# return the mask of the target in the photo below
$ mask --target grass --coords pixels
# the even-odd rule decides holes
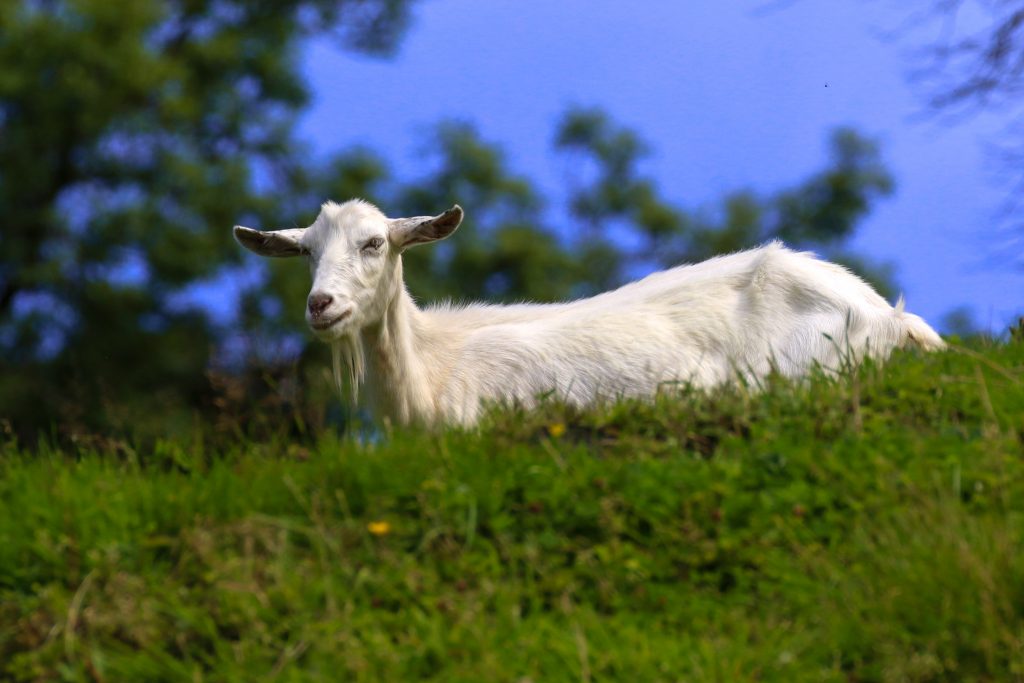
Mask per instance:
[[[404,681],[1024,681],[1024,342],[927,355],[905,354],[838,380],[820,377],[798,387],[779,381],[762,392],[685,393],[649,404],[624,402],[581,415],[555,404],[534,412],[496,411],[479,432],[397,431],[369,444],[325,436],[312,448],[286,443],[241,443],[224,450],[203,443],[164,442],[144,451],[125,446],[105,452],[5,447],[0,454],[0,679],[92,681]]]

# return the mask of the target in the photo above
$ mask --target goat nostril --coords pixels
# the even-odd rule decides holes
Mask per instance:
[[[321,293],[310,294],[308,301],[308,309],[313,316],[317,316],[324,312],[333,301],[332,295]]]

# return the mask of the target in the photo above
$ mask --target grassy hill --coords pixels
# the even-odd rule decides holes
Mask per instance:
[[[407,681],[912,681],[1024,681],[1024,342],[959,349],[929,356],[905,354],[838,380],[820,377],[800,387],[776,381],[763,392],[686,393],[650,404],[624,403],[581,415],[554,404],[532,413],[496,412],[479,433],[398,431],[366,444],[324,437],[311,449],[284,441],[211,448],[198,435],[192,443],[164,442],[147,449],[25,451],[11,442],[0,451],[0,679],[99,681]]]

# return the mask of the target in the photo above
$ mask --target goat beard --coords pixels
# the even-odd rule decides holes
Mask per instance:
[[[333,377],[337,388],[341,393],[343,385],[343,368],[349,379],[351,401],[353,406],[357,404],[360,386],[363,380],[365,371],[363,343],[358,334],[351,334],[340,338],[332,342]]]

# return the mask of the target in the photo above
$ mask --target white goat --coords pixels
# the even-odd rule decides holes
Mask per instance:
[[[829,370],[869,354],[883,358],[895,347],[943,348],[944,342],[920,317],[904,312],[901,300],[894,309],[867,284],[842,267],[788,249],[778,243],[656,273],[610,292],[570,303],[417,307],[404,286],[401,254],[407,247],[448,237],[459,226],[464,212],[456,205],[439,216],[390,219],[369,203],[354,199],[343,204],[325,203],[316,221],[308,228],[262,232],[238,226],[233,231],[240,244],[264,256],[308,255],[313,281],[305,318],[317,337],[334,345],[335,379],[340,383],[340,363],[345,355],[355,398],[365,369],[377,413],[398,423],[474,423],[486,401],[533,403],[539,395],[552,392],[578,406],[621,396],[653,396],[664,383],[682,382],[705,388],[740,378],[756,379],[774,370],[797,377],[817,364]]]

